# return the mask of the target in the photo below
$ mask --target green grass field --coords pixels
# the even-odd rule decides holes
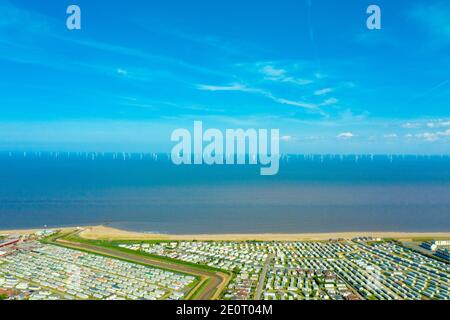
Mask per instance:
[[[141,251],[136,251],[125,248],[122,248],[117,245],[122,244],[136,244],[147,243],[176,242],[174,241],[159,241],[155,240],[149,241],[117,241],[95,240],[84,239],[75,235],[70,235],[68,236],[64,236],[60,238],[68,241],[75,242],[97,246],[115,250],[128,253],[132,253],[138,255],[162,261],[199,269],[206,271],[213,272],[221,272],[230,275],[229,271],[224,270],[200,264],[183,261],[167,257],[151,254]]]

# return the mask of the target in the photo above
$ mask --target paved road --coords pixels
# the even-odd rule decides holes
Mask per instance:
[[[255,300],[261,300],[262,291],[264,286],[265,281],[269,266],[272,261],[274,257],[274,254],[269,254],[264,263],[264,265],[260,275],[258,284],[256,290],[255,296]]]
[[[198,268],[182,265],[161,260],[155,258],[142,256],[137,254],[120,251],[108,248],[65,240],[60,238],[53,239],[53,241],[70,248],[86,250],[95,253],[107,255],[113,257],[120,258],[162,268],[190,274],[204,278],[210,278],[209,282],[196,297],[197,300],[204,300],[217,299],[220,292],[217,291],[224,288],[228,282],[229,278],[226,274],[211,272]]]

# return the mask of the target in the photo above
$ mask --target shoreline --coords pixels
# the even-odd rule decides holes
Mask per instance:
[[[353,231],[349,232],[299,233],[257,233],[215,234],[167,234],[136,232],[99,225],[97,226],[86,226],[72,227],[50,228],[22,229],[12,230],[0,230],[0,235],[21,235],[33,233],[42,230],[79,231],[79,236],[86,239],[95,240],[171,240],[234,241],[248,241],[252,240],[267,241],[300,241],[304,240],[317,241],[333,239],[351,239],[357,237],[392,238],[403,240],[410,240],[417,238],[450,239],[450,232],[399,232],[367,231],[357,232]]]

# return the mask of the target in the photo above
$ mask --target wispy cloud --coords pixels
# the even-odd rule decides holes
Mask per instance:
[[[117,74],[125,76],[129,73],[125,70],[126,69],[119,68],[117,70]]]
[[[186,70],[192,74],[225,77],[229,77],[229,74],[221,72],[216,68],[211,68],[186,61],[175,56],[155,54],[143,49],[138,45],[126,45],[103,41],[83,35],[79,37],[72,37],[51,16],[43,16],[36,12],[20,8],[6,1],[0,4],[0,11],[2,15],[0,22],[0,31],[5,30],[0,35],[0,43],[4,44],[10,51],[0,52],[0,58],[20,63],[33,64],[54,69],[79,72],[84,70],[79,66],[88,66],[90,71],[106,69],[106,60],[89,62],[74,57],[68,59],[58,51],[50,50],[38,41],[43,39],[48,40],[63,47],[72,47],[75,52],[81,50],[90,50],[90,56],[93,49],[99,54],[106,52],[118,62],[130,58],[142,63],[159,65],[161,69],[167,67],[173,70],[179,70],[178,75],[185,75]],[[104,74],[113,75],[125,75],[118,71],[116,66],[110,65],[109,71]],[[24,34],[23,39],[18,39],[17,35]],[[9,37],[9,29],[14,30]]]
[[[338,139],[345,140],[350,139],[356,136],[351,132],[344,132],[342,133],[341,133],[336,136]]]
[[[232,91],[253,93],[258,94],[270,99],[275,102],[281,104],[293,106],[311,110],[315,111],[320,114],[325,115],[325,113],[321,110],[317,104],[287,99],[274,96],[271,92],[261,89],[248,87],[243,84],[232,84],[225,86],[198,84],[197,89],[205,91],[210,91],[214,92],[221,91]],[[327,100],[321,105],[328,105]]]
[[[283,135],[285,136],[281,136],[280,139],[282,141],[288,142],[293,140],[295,138],[289,135]]]
[[[289,100],[287,99],[274,97],[272,94],[268,94],[267,96],[276,102],[283,104],[304,108],[312,110],[316,110],[321,113],[323,114],[323,112],[319,109],[317,105],[314,104],[297,101]]]
[[[287,142],[291,142],[295,140],[295,138],[293,136],[289,135],[284,135],[277,138],[273,137],[272,140],[272,141],[276,141],[279,140],[277,141]]]
[[[212,49],[218,51],[221,55],[225,54],[236,55],[243,55],[243,47],[250,44],[239,43],[239,46],[215,34],[209,34],[203,29],[201,35],[193,32],[189,32],[180,28],[177,28],[164,22],[155,20],[151,21],[145,20],[143,21],[136,21],[135,23],[146,30],[147,32],[156,33],[162,36],[176,39],[177,42],[185,42],[191,45],[196,45],[204,49]],[[237,41],[239,40],[235,39],[233,40]]]
[[[418,100],[425,101],[426,99],[434,96],[441,91],[450,85],[450,78],[446,78],[448,79],[443,80],[429,88],[425,91],[417,94],[411,97],[412,98],[408,100],[408,103],[412,103],[417,101]]]
[[[261,73],[265,74],[266,76],[273,77],[280,77],[286,74],[286,70],[278,68],[276,68],[270,65],[266,65],[268,66],[264,66],[261,70]]]
[[[449,129],[445,131],[433,132],[429,132],[419,133],[415,135],[415,137],[429,142],[434,142],[442,139],[446,139],[450,138],[450,129]]]
[[[407,129],[411,129],[420,128],[421,126],[421,124],[416,122],[407,122],[403,124],[402,123],[401,127]]]
[[[14,27],[15,31],[17,28],[15,27],[21,26],[18,29],[19,32],[34,32],[32,33],[48,31],[50,27],[49,22],[49,18],[41,15],[35,12],[27,11],[21,9],[13,5],[9,1],[5,0],[0,3],[0,10],[2,17],[0,20],[0,30],[9,28]]]
[[[265,65],[260,69],[260,73],[261,73],[265,76],[264,79],[267,80],[281,82],[294,84],[302,86],[307,85],[313,83],[313,81],[312,80],[300,78],[288,75],[288,71],[282,68],[278,68],[272,65]]]
[[[447,44],[450,44],[450,4],[447,2],[441,1],[439,2],[422,4],[414,6],[410,12],[410,16],[414,19],[427,30],[430,34],[434,36],[434,40],[438,40]]]
[[[331,88],[323,88],[325,89],[316,90],[314,93],[314,95],[318,96],[327,94],[332,92],[334,90]]]
[[[175,67],[187,69],[198,73],[219,76],[229,76],[229,74],[223,73],[217,70],[217,68],[210,68],[194,64],[188,63],[181,59],[175,58],[170,56],[153,54],[141,49],[114,44],[99,41],[95,41],[90,39],[84,40],[62,37],[57,37],[61,40],[65,41],[84,47],[106,52],[117,55],[127,56],[144,60],[148,62],[155,62],[161,64],[166,64],[171,66],[171,68]]]
[[[197,89],[205,91],[213,91],[211,92],[220,91],[233,91],[248,92],[252,92],[253,90],[249,88],[242,84],[235,84],[220,86],[216,85],[212,85],[200,84],[198,86],[197,84]]]
[[[441,128],[450,127],[450,119],[418,119],[418,120],[406,122],[401,125],[402,128],[409,129],[430,128]]]
[[[439,128],[450,127],[450,120],[433,120],[428,122],[427,121],[426,126],[429,128]]]
[[[418,119],[418,120],[406,122],[400,126],[404,129],[409,129],[410,132],[405,135],[406,138],[411,139],[415,138],[424,141],[428,142],[432,142],[450,139],[450,129],[446,129],[450,127],[450,119]],[[427,131],[423,132],[424,129],[429,130],[435,129],[440,131]]]
[[[339,100],[335,98],[328,98],[330,99],[326,99],[324,102],[320,103],[320,106],[328,106],[333,105],[339,102]]]

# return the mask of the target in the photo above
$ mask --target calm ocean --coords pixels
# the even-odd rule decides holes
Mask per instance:
[[[116,154],[94,154],[0,153],[0,229],[27,228],[101,224],[144,232],[185,233],[321,232],[340,231],[450,231],[450,156],[344,156],[289,156],[282,159],[278,176],[259,176],[259,166],[174,166],[166,155]]]

